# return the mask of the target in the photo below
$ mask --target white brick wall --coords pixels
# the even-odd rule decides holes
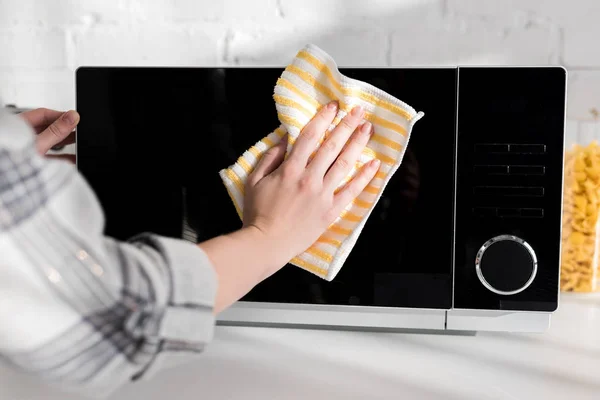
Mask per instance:
[[[80,65],[228,65],[285,64],[302,45],[308,42],[316,43],[332,54],[341,65],[433,65],[484,64],[565,65],[569,71],[569,141],[585,140],[599,132],[592,109],[600,109],[600,49],[596,39],[600,37],[600,0],[347,0],[69,0],[0,0],[0,94],[5,102],[26,106],[45,106],[63,109],[74,107],[73,70]]]
[[[156,24],[152,26],[145,25],[137,27],[105,26],[94,26],[71,35],[72,45],[70,49],[73,61],[71,67],[79,65],[151,65],[174,66],[215,65],[218,61],[217,46],[220,36],[207,26],[190,28],[184,28],[169,24]]]

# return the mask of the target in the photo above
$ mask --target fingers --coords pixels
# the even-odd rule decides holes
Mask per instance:
[[[248,184],[252,186],[256,185],[263,178],[271,173],[283,162],[286,150],[288,139],[286,134],[278,144],[269,149],[262,157],[258,163],[255,169],[248,178]]]
[[[380,161],[376,159],[364,165],[355,177],[339,192],[334,196],[334,210],[333,214],[339,215],[345,207],[359,195],[360,195],[367,185],[371,182],[378,170],[380,165]]]
[[[337,102],[331,102],[320,110],[310,122],[304,127],[295,144],[288,158],[291,163],[298,163],[298,165],[306,166],[309,158],[316,148],[317,144],[332,123],[337,113],[338,107]]]
[[[36,147],[41,154],[44,154],[56,145],[60,143],[67,138],[75,128],[80,119],[79,114],[75,111],[71,110],[63,114],[49,125],[45,130],[38,134],[36,141]]]
[[[340,152],[344,147],[361,122],[364,115],[364,109],[361,107],[354,107],[350,113],[345,116],[331,133],[327,139],[319,149],[315,157],[310,163],[308,169],[317,175],[323,177],[332,164],[340,154]],[[370,135],[371,125],[370,123],[365,128],[367,129],[366,138],[367,142]]]
[[[363,150],[367,144],[373,132],[373,128],[371,123],[367,122],[359,127],[348,142],[345,148],[335,161],[324,177],[324,186],[329,190],[333,191],[343,179],[347,177],[358,160]]]
[[[60,144],[61,145],[66,145],[75,143],[76,139],[76,134],[73,130]]]
[[[36,134],[38,134],[44,130],[52,123],[60,117],[64,112],[49,109],[45,108],[39,108],[32,110],[28,111],[18,114],[30,124],[34,129]]]

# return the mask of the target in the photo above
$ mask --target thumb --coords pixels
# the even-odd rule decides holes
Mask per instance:
[[[255,169],[250,175],[247,183],[251,186],[256,185],[260,180],[274,171],[283,162],[287,147],[287,134],[284,137],[280,139],[280,142],[272,147],[262,156]]]
[[[72,110],[64,113],[43,131],[37,135],[36,142],[36,146],[39,153],[44,154],[50,150],[51,148],[65,140],[78,124],[80,117],[76,111]]]

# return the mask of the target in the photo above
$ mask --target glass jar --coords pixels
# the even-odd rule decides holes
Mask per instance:
[[[566,149],[564,178],[563,217],[561,270],[560,283],[561,291],[586,292],[600,291],[599,263],[600,259],[600,226],[599,222],[600,206],[600,146],[597,141],[592,140],[583,144],[576,144]]]

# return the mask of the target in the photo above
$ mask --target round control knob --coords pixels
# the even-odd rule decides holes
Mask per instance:
[[[483,285],[492,292],[501,295],[513,295],[521,292],[531,285],[536,275],[537,271],[537,258],[534,251],[530,245],[519,237],[508,235],[500,235],[489,240],[480,248],[477,254],[475,264],[477,276]]]

